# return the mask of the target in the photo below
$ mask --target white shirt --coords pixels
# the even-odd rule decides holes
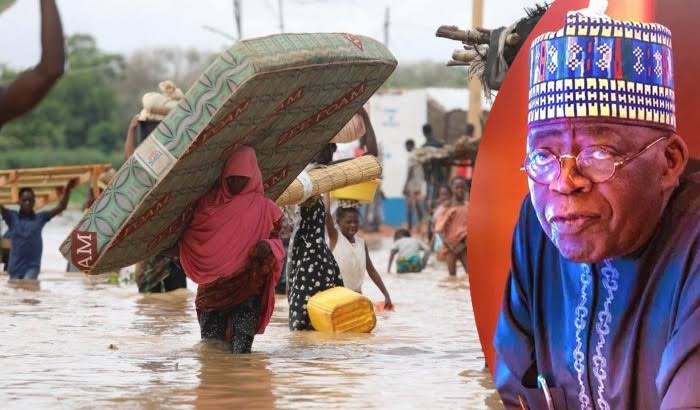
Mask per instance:
[[[354,291],[361,293],[362,286],[366,270],[366,260],[365,243],[363,239],[355,236],[355,242],[351,243],[339,230],[337,242],[333,251],[333,255],[340,269],[340,271],[345,287]]]
[[[396,251],[399,258],[404,257],[409,257],[415,255],[420,255],[421,250],[426,252],[430,249],[426,244],[419,240],[415,238],[409,237],[405,237],[407,238],[402,238],[394,242],[392,250]]]

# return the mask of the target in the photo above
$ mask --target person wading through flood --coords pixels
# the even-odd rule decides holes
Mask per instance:
[[[144,97],[144,106],[141,112],[133,117],[129,125],[125,139],[124,154],[124,159],[128,160],[142,141],[157,127],[173,107],[182,99],[183,95],[171,80],[159,83],[160,93],[147,93]],[[135,279],[140,293],[159,293],[168,292],[187,287],[186,276],[177,256],[156,255],[136,265]]]
[[[0,209],[3,219],[8,225],[10,229],[9,237],[11,244],[8,272],[11,279],[36,280],[40,272],[43,247],[42,230],[47,222],[64,211],[67,207],[71,191],[75,185],[76,180],[71,180],[66,186],[62,197],[58,205],[51,211],[34,212],[35,198],[34,191],[30,188],[22,188],[19,192],[19,211],[9,210],[0,204]]]
[[[338,265],[325,239],[325,224],[326,210],[321,197],[312,197],[300,206],[300,221],[293,239],[289,260],[289,292],[288,296],[289,306],[289,324],[290,330],[313,330],[306,307],[308,300],[318,292],[338,286],[343,286],[343,282]],[[330,163],[336,148],[336,144],[327,144],[309,168],[326,165]]]
[[[411,138],[405,142],[405,148],[408,153],[407,160],[408,158],[407,175],[403,190],[403,194],[406,199],[407,205],[407,218],[409,232],[413,227],[413,216],[415,212],[417,226],[420,225],[423,218],[423,214],[420,201],[425,181],[423,165],[418,162],[414,154],[415,143]]]
[[[435,226],[435,230],[442,240],[443,251],[448,267],[449,276],[455,276],[457,269],[457,261],[461,262],[466,272],[467,268],[466,252],[467,230],[467,219],[468,211],[467,188],[466,180],[461,177],[454,177],[451,183],[452,200],[446,204],[444,209],[436,219]]]
[[[330,288],[344,285],[339,267],[326,241],[326,231],[325,224],[327,212],[321,197],[313,197],[300,206],[300,221],[292,242],[288,272],[289,286],[289,322],[290,330],[312,330],[306,307],[307,301],[317,293]],[[362,108],[358,113],[364,122],[365,133],[360,139],[360,155],[378,155],[378,146],[373,128],[366,110]],[[322,150],[311,164],[307,167],[306,171],[331,164],[338,145],[329,142]]]
[[[436,221],[440,220],[441,217],[445,211],[450,205],[452,201],[452,192],[449,186],[445,185],[440,187],[436,206],[431,217],[431,224],[430,228],[433,235],[431,242],[431,250],[437,253],[437,259],[440,261],[445,261],[447,251],[443,246],[443,241],[441,236],[435,230]]]
[[[326,226],[329,237],[329,246],[339,266],[344,286],[356,292],[361,293],[365,274],[368,274],[385,298],[384,307],[390,310],[394,308],[389,294],[379,274],[371,261],[365,241],[356,235],[358,231],[360,213],[358,209],[353,207],[341,206],[337,209],[336,214],[337,228],[329,211],[330,202],[326,199]]]
[[[33,68],[21,73],[9,83],[0,85],[0,128],[9,122],[27,113],[37,106],[61,77],[64,72],[65,59],[64,40],[61,21],[55,0],[40,0],[41,24],[41,55],[39,63]],[[9,270],[9,253],[3,249],[3,260],[5,264],[5,270]],[[3,239],[8,239],[12,233],[8,231],[3,235]]]
[[[250,353],[255,334],[262,334],[271,318],[275,301],[274,287],[280,276],[285,251],[279,236],[282,220],[282,212],[274,202],[264,196],[262,177],[253,147],[243,146],[233,153],[227,161],[220,178],[213,188],[198,200],[191,220],[177,245],[165,253],[178,254],[187,276],[199,285],[195,303],[202,339],[224,341],[233,353]]]

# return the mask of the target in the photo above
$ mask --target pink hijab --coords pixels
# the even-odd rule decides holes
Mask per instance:
[[[281,268],[285,250],[280,239],[268,239],[274,224],[283,215],[275,203],[264,196],[262,176],[258,166],[255,152],[251,147],[243,146],[231,155],[226,164],[217,184],[198,201],[192,220],[180,240],[180,260],[187,275],[198,284],[206,284],[221,278],[237,274],[243,270],[248,262],[249,251],[261,240],[267,240]],[[232,195],[225,180],[230,176],[244,176],[250,178],[245,187],[238,195]],[[271,279],[275,284],[281,272],[277,272]]]

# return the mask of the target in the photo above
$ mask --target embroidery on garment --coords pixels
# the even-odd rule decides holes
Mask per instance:
[[[581,410],[591,410],[591,400],[587,393],[584,381],[584,377],[586,369],[586,363],[585,356],[582,349],[583,343],[582,338],[582,334],[585,330],[587,326],[587,320],[589,312],[587,305],[588,297],[588,290],[591,284],[592,278],[589,266],[583,263],[580,277],[581,289],[580,300],[575,312],[576,312],[575,328],[576,328],[575,334],[576,346],[573,352],[574,368],[577,373],[577,377],[580,388],[578,396]]]
[[[610,311],[610,306],[613,302],[615,293],[618,288],[618,283],[619,273],[609,260],[605,260],[604,265],[601,270],[603,286],[607,292],[607,296],[603,305],[603,309],[597,316],[596,332],[598,336],[598,341],[593,358],[594,372],[594,376],[597,382],[597,398],[596,402],[599,407],[604,410],[609,410],[610,406],[605,397],[605,381],[607,378],[607,360],[603,352],[606,342],[606,338],[610,331],[610,324],[612,321],[612,314]]]

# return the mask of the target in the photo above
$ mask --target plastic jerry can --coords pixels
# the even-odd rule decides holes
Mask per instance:
[[[372,303],[369,298],[344,287],[335,287],[318,293],[309,299],[307,303],[307,309],[313,328],[318,331],[342,333],[346,332],[363,333],[370,333],[376,325],[376,318]]]

